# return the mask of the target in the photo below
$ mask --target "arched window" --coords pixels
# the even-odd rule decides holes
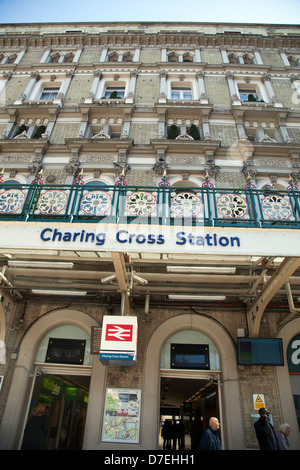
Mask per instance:
[[[85,188],[88,187],[92,187],[94,189],[100,188],[103,189],[107,188],[107,184],[105,182],[98,180],[92,180],[84,184]]]
[[[199,331],[191,330],[184,330],[170,336],[165,343],[162,348],[161,352],[160,365],[161,369],[169,369],[173,368],[172,363],[172,345],[186,345],[186,368],[189,368],[189,360],[192,361],[193,357],[193,351],[191,346],[190,348],[187,346],[195,345],[199,346],[204,345],[208,347],[209,367],[210,370],[220,370],[220,360],[218,351],[212,340],[207,336]]]

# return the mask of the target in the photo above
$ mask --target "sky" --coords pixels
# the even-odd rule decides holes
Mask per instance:
[[[300,0],[253,0],[249,1],[233,0],[171,0],[167,1],[159,0],[114,0],[110,2],[106,0],[52,0],[46,3],[41,0],[0,0],[0,23],[47,23],[56,22],[60,23],[105,22],[188,22],[237,23],[300,24]]]

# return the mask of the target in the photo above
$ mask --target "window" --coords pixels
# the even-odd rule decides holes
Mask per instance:
[[[239,95],[242,102],[256,102],[261,101],[260,97],[256,89],[251,89],[243,88],[239,87]]]
[[[238,63],[243,64],[253,64],[255,63],[255,59],[253,54],[246,52],[247,53],[237,52],[232,52],[228,54],[228,59],[229,63],[236,64]]]
[[[132,62],[133,60],[133,53],[129,52],[128,52],[124,54],[123,57],[123,61],[126,62]]]
[[[300,56],[290,55],[288,56],[288,60],[291,66],[300,66]]]
[[[173,52],[169,54],[168,57],[168,61],[171,62],[177,62],[179,61],[178,54],[177,54],[174,52]]]
[[[171,92],[171,99],[174,100],[191,100],[193,99],[192,92],[191,88],[187,87],[172,87]]]
[[[43,100],[52,100],[56,98],[59,92],[59,88],[57,87],[44,87],[41,94],[40,99]]]
[[[111,62],[117,62],[119,57],[119,54],[116,52],[112,52],[110,53],[109,53],[108,57],[108,61]]]
[[[125,87],[117,87],[107,86],[105,90],[104,98],[107,99],[123,99],[125,95]]]

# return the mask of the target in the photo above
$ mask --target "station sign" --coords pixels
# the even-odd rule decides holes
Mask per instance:
[[[28,249],[92,251],[115,251],[159,253],[173,253],[221,255],[288,256],[300,256],[300,230],[295,230],[260,228],[189,226],[165,226],[141,224],[130,224],[126,225],[118,224],[98,223],[94,224],[55,222],[11,222],[8,221],[1,223],[0,238],[0,249]]]
[[[137,318],[132,316],[104,316],[103,319],[102,330],[99,360],[105,365],[109,365],[132,366],[136,364],[137,336]]]

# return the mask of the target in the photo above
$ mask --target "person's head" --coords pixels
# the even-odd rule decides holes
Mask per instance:
[[[209,421],[209,425],[212,429],[217,430],[219,429],[220,425],[218,419],[215,417],[211,417]]]
[[[260,408],[259,410],[260,418],[265,419],[267,419],[269,417],[269,413],[267,409],[265,408]]]
[[[289,424],[287,423],[285,423],[281,425],[279,429],[284,435],[285,433],[285,436],[289,436],[290,432],[291,432],[291,428]]]
[[[35,409],[33,411],[33,415],[37,416],[41,416],[45,414],[46,410],[46,406],[44,404],[40,403],[39,403]]]

